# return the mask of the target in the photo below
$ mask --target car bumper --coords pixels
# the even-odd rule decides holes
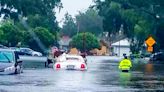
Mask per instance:
[[[0,74],[1,75],[14,74],[15,72],[15,70],[9,70],[7,71],[1,71]]]
[[[68,68],[65,67],[61,68],[53,68],[56,70],[73,70],[84,71],[88,69],[86,68]]]

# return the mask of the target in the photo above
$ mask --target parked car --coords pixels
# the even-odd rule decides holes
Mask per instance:
[[[70,70],[87,70],[87,66],[85,62],[85,61],[82,56],[78,55],[73,55],[65,54],[66,53],[63,54],[57,58],[56,63],[54,65],[54,69],[57,70],[63,69]]]
[[[150,63],[163,63],[164,65],[164,52],[159,52],[152,54],[150,57]]]
[[[29,48],[20,48],[20,52],[26,53],[27,55],[36,56],[42,56],[42,53],[35,51]]]
[[[6,48],[4,49],[9,48],[5,46],[1,44],[0,44],[0,48]]]
[[[8,49],[0,49],[0,74],[18,74],[23,72],[22,62],[19,58],[19,55],[16,51]]]
[[[27,53],[19,50],[21,49],[17,47],[9,47],[9,49],[16,51],[20,54],[19,55],[31,56],[31,53]]]

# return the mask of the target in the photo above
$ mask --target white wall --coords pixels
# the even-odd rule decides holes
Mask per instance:
[[[123,56],[124,52],[128,57],[130,54],[130,47],[125,46],[127,47],[123,46],[125,47],[120,46],[120,49],[119,46],[115,46],[112,48],[114,48],[113,52],[119,56]]]

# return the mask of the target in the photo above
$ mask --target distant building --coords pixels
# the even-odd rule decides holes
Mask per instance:
[[[73,54],[77,55],[80,54],[77,48],[71,48],[69,54]]]
[[[112,51],[115,55],[119,56],[123,56],[123,54],[126,54],[128,57],[130,54],[130,41],[129,43],[128,39],[125,39],[121,40],[115,43],[111,44],[111,45],[113,49],[113,51]]]
[[[64,36],[60,39],[59,44],[61,49],[67,50],[69,48],[69,44],[72,39],[68,36]]]
[[[94,55],[108,55],[107,47],[105,46],[101,46],[101,49],[96,48],[91,50],[90,51],[91,54]]]

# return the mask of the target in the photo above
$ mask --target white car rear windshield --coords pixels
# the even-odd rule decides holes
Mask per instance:
[[[79,58],[74,58],[70,57],[68,58],[67,56],[66,60],[77,60],[78,62]]]

